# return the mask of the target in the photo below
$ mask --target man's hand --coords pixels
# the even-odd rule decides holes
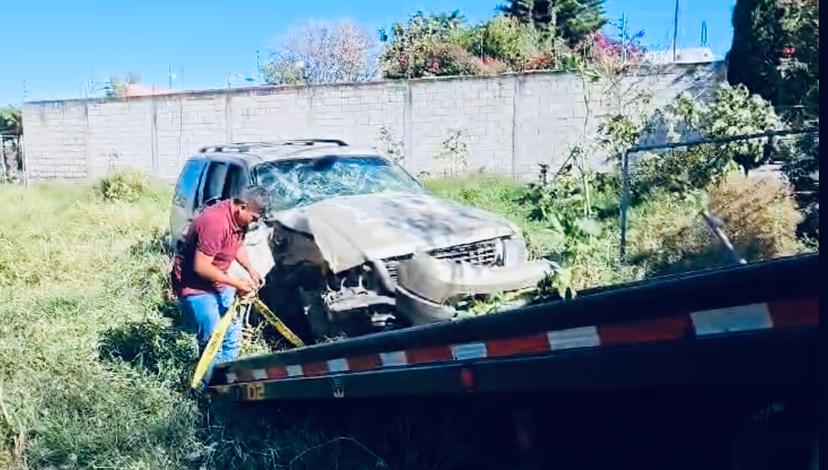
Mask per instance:
[[[254,287],[247,282],[242,280],[235,280],[233,287],[235,287],[238,293],[242,297],[246,297],[250,295],[255,292]]]
[[[236,256],[236,260],[248,273],[253,282],[256,289],[261,288],[264,284],[264,279],[252,266],[246,251],[245,247],[243,245],[238,248]]]
[[[249,276],[250,276],[254,283],[257,289],[263,287],[264,283],[265,282],[263,277],[254,269],[249,267],[248,272]]]

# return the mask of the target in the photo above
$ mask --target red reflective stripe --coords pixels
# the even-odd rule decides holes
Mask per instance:
[[[329,372],[327,362],[314,362],[310,363],[302,364],[303,374],[306,376],[315,376],[327,374]]]
[[[255,378],[252,373],[252,369],[244,369],[240,370],[231,370],[230,372],[236,373],[238,382],[247,382],[255,380]]]
[[[690,336],[692,329],[692,323],[688,314],[674,317],[648,320],[634,323],[600,326],[598,328],[601,345],[614,345],[669,340]]]
[[[549,343],[546,332],[515,338],[493,340],[486,343],[487,353],[488,357],[498,357],[549,351]]]
[[[819,297],[811,297],[792,300],[769,302],[768,307],[774,327],[811,326],[815,326],[819,324]]]
[[[275,367],[270,367],[266,369],[268,379],[279,379],[287,377],[288,375],[286,367],[282,366],[273,366]]]
[[[439,347],[424,348],[406,351],[407,360],[411,364],[417,364],[435,362],[448,361],[453,359],[452,349],[448,346],[437,346]]]
[[[463,368],[460,372],[461,385],[468,391],[474,390],[475,385],[475,378],[474,374],[472,370],[468,368]]]
[[[354,371],[363,370],[368,370],[377,368],[381,367],[382,363],[381,359],[379,355],[370,355],[366,356],[351,357],[347,358],[348,365],[350,370]]]

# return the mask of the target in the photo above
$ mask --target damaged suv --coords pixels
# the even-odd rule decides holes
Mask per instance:
[[[174,243],[179,244],[191,220],[205,207],[238,193],[247,185],[263,186],[271,194],[269,213],[247,234],[245,242],[252,263],[259,273],[266,273],[266,284],[258,295],[302,335],[314,340],[345,334],[351,336],[383,329],[448,320],[461,316],[455,305],[465,299],[534,287],[553,267],[546,261],[528,261],[524,241],[516,225],[500,217],[435,197],[405,171],[375,149],[354,148],[338,140],[312,139],[274,142],[251,142],[206,147],[185,162],[176,186],[171,209],[171,234]],[[245,271],[234,265],[230,275],[245,276]]]

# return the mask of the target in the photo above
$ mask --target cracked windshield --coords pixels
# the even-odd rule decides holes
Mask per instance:
[[[270,211],[276,211],[303,206],[334,197],[374,194],[388,192],[420,193],[422,187],[402,169],[381,158],[368,156],[338,156],[334,155],[316,159],[304,159],[265,163],[257,167],[255,181],[269,192]]]
[[[434,0],[277,2],[268,0],[126,1],[0,0],[4,47],[0,99],[0,469],[516,469],[820,469],[818,372],[819,326],[819,0]]]

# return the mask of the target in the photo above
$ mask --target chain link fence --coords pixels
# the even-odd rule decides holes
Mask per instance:
[[[637,145],[621,155],[620,254],[622,260],[638,261],[647,256],[664,266],[670,266],[673,272],[757,260],[818,249],[818,126],[799,130],[786,130],[712,139],[702,139],[656,145]]]

